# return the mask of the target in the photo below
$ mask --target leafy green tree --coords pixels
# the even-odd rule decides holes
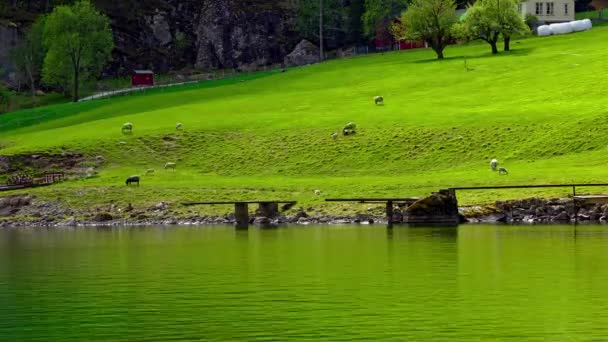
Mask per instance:
[[[106,62],[110,59],[114,44],[109,19],[94,8],[88,0],[81,0],[70,6],[58,6],[48,15],[43,34],[44,42],[48,49],[43,68],[43,81],[48,84],[60,84],[69,81],[72,91],[72,98],[75,103],[79,98],[79,88],[80,82],[100,73]]]
[[[450,42],[452,38],[452,27],[457,22],[456,7],[454,0],[414,0],[406,11],[402,15],[400,24],[393,28],[393,32],[401,39],[423,40],[435,51],[438,59],[444,59],[443,51]]]
[[[43,44],[43,35],[45,24],[45,16],[41,16],[34,23],[21,43],[11,51],[11,59],[17,70],[22,76],[30,88],[31,94],[34,104],[36,103],[35,97],[36,95],[36,86],[40,83],[43,64],[46,53],[46,49]]]
[[[479,39],[485,41],[491,46],[491,50],[494,55],[498,53],[497,43],[499,39],[501,31],[501,28],[494,9],[491,3],[494,0],[479,0],[473,5],[468,8],[465,19],[458,26],[457,32],[462,38],[474,40]]]
[[[326,39],[337,41],[339,35],[344,35],[346,31],[346,12],[341,0],[300,0],[298,6],[298,18],[297,27],[300,34],[305,38],[319,43],[320,53],[320,60],[324,59],[324,48]]]
[[[528,29],[523,19],[517,10],[518,0],[478,0],[475,4],[469,7],[464,20],[461,24],[459,31],[463,37],[470,39],[480,39],[486,41],[491,47],[492,54],[498,54],[497,42],[502,34],[504,41],[504,51],[510,51],[510,40],[513,35],[527,33]]]
[[[365,34],[369,39],[376,35],[378,27],[389,27],[391,21],[400,15],[404,9],[408,7],[409,0],[365,0],[365,12],[362,18]]]

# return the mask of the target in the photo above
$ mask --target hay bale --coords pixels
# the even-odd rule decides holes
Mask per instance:
[[[569,23],[562,23],[550,24],[549,26],[553,35],[557,35],[566,34],[574,32],[572,25],[568,22]]]
[[[552,33],[550,28],[549,25],[542,25],[537,28],[537,35],[540,36],[550,36]]]

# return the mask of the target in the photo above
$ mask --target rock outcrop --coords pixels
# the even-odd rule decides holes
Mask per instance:
[[[296,13],[293,1],[192,0],[167,0],[147,1],[127,0],[110,2],[101,0],[92,0],[93,4],[110,18],[116,47],[112,61],[106,70],[106,74],[127,74],[133,69],[144,68],[162,72],[194,65],[200,69],[239,68],[244,69],[283,62],[284,57],[290,52],[299,40],[296,31]],[[17,4],[6,13],[0,13],[0,66],[9,69],[8,50],[17,43],[19,38],[27,29],[36,15],[49,11],[48,1],[32,0],[25,4]]]
[[[284,62],[285,66],[300,66],[317,63],[319,62],[320,52],[318,47],[310,42],[306,40],[302,40],[295,48],[292,52],[285,57]]]

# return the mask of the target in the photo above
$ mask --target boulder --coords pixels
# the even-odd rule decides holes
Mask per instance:
[[[111,221],[113,220],[113,216],[109,213],[105,212],[99,212],[101,213],[97,213],[93,218],[92,221],[97,222],[106,222]]]
[[[570,216],[565,212],[563,212],[554,217],[550,220],[553,222],[563,223],[570,222]]]
[[[284,62],[285,66],[300,66],[317,63],[319,62],[319,49],[317,46],[306,40],[302,40],[295,48],[292,52],[285,57]]]

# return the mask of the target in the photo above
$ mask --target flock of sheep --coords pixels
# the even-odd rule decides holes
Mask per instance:
[[[133,124],[129,122],[123,124],[121,131],[124,134],[132,134],[133,130]],[[126,185],[128,186],[132,184],[137,184],[139,187],[140,177],[138,176],[129,176],[126,181]],[[175,171],[177,164],[174,162],[167,162],[164,166],[165,170],[171,169],[171,170]],[[146,172],[146,176],[155,174],[155,169],[149,169]],[[176,125],[176,130],[183,130],[183,124],[178,122]]]
[[[498,171],[498,175],[508,175],[508,170],[503,167],[498,167],[498,163],[497,159],[491,159],[490,166],[493,171]],[[357,126],[355,123],[351,122],[346,124],[342,130],[342,134],[346,136],[355,134]],[[122,125],[122,134],[132,134],[133,128],[133,124],[129,122]],[[126,185],[136,184],[139,186],[140,176],[132,176],[127,178]],[[383,96],[374,96],[374,104],[378,106],[384,105],[384,100]],[[166,170],[170,169],[175,171],[177,164],[174,162],[167,162],[164,166],[165,171]],[[176,125],[176,130],[183,130],[183,124],[178,122]],[[153,169],[148,169],[145,175],[153,175],[156,171]],[[338,133],[332,133],[331,136],[334,140],[338,139],[339,135]],[[315,195],[320,195],[320,190],[315,190]]]

